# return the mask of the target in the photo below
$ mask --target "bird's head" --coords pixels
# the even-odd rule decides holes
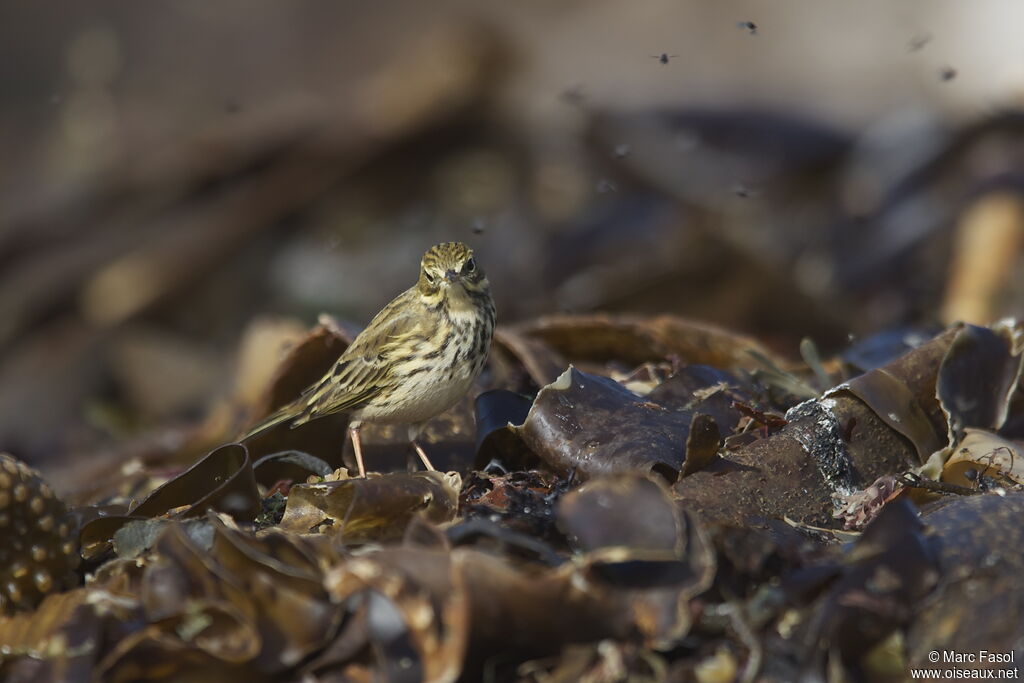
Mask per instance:
[[[470,301],[476,296],[487,295],[489,286],[486,276],[473,257],[473,251],[462,242],[446,242],[434,246],[427,250],[422,259],[420,276],[417,285],[422,295],[431,299],[440,296],[448,297],[456,301]]]

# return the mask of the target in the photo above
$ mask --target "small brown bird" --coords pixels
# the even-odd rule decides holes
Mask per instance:
[[[424,423],[454,405],[464,396],[484,367],[496,319],[488,281],[473,257],[473,251],[459,241],[434,245],[423,255],[418,282],[384,307],[318,382],[307,388],[297,400],[279,409],[241,438],[246,439],[279,424],[289,423],[294,427],[320,417],[341,412],[350,412],[349,428],[360,477],[366,477],[359,432],[363,422],[409,424],[409,440],[428,471],[434,468],[417,440]]]

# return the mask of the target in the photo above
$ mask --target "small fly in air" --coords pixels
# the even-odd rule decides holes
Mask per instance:
[[[909,52],[916,52],[924,48],[932,39],[932,35],[926,33],[924,34],[915,35],[908,43],[907,48]]]
[[[741,29],[746,30],[751,35],[757,35],[758,26],[754,22],[750,21],[742,21],[737,23],[737,27]]]
[[[559,97],[561,101],[569,105],[576,106],[582,105],[586,99],[586,95],[582,84],[574,84],[567,87],[560,93]]]
[[[678,55],[670,55],[666,53],[663,53],[659,55],[652,55],[651,57],[659,61],[663,65],[667,65],[671,59],[678,57]]]
[[[744,199],[755,197],[759,194],[758,190],[750,187],[742,183],[736,183],[733,187],[733,192],[735,196]]]
[[[939,76],[941,81],[946,82],[953,80],[956,77],[958,73],[956,69],[949,66],[946,66],[940,70]]]

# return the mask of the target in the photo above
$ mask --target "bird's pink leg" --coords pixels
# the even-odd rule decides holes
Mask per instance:
[[[360,426],[358,425],[349,428],[349,432],[352,442],[355,456],[360,478],[366,478],[366,473],[363,460],[360,436]]]
[[[435,469],[432,465],[426,454],[422,448],[414,438],[411,443],[420,458],[428,471],[435,471]]]

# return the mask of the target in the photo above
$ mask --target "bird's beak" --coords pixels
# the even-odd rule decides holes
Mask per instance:
[[[458,277],[458,273],[454,270],[450,269],[445,272],[445,279],[450,282],[454,282]]]

